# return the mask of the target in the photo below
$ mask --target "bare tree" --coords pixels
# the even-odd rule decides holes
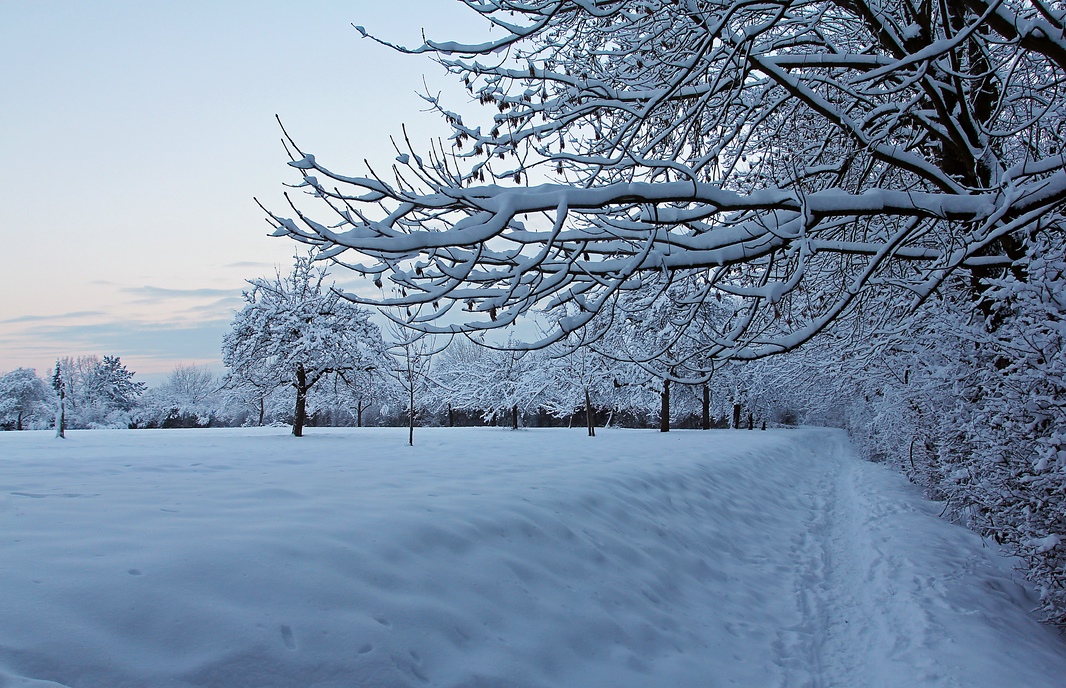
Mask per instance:
[[[432,339],[415,330],[408,329],[394,323],[388,326],[388,332],[392,341],[391,345],[393,365],[389,369],[392,377],[398,384],[403,393],[409,432],[409,445],[413,446],[414,431],[420,408],[416,398],[429,389],[432,384],[430,377],[433,356],[442,350]]]

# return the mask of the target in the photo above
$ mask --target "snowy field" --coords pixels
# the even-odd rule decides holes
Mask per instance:
[[[794,686],[1049,686],[1066,685],[1066,639],[1027,615],[1035,601],[1003,559],[971,533],[935,517],[939,510],[897,475],[854,458],[843,434],[821,430],[674,432],[608,430],[588,439],[583,430],[419,429],[414,449],[405,446],[405,429],[311,430],[299,441],[282,429],[71,432],[65,442],[44,433],[0,433],[0,687],[453,687],[478,688]]]

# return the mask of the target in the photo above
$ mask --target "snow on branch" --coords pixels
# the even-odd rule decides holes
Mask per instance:
[[[1066,44],[1059,16],[1028,0],[910,5],[867,0],[852,3],[629,0],[605,3],[574,0],[464,0],[465,5],[504,33],[481,44],[431,40],[408,52],[433,55],[483,107],[484,117],[469,123],[438,96],[424,96],[453,129],[448,141],[419,151],[406,139],[389,171],[371,164],[363,177],[336,173],[290,140],[301,185],[319,206],[313,213],[296,197],[291,210],[268,214],[277,234],[319,247],[319,256],[391,285],[387,296],[345,295],[358,302],[413,308],[407,324],[429,333],[471,333],[508,327],[534,313],[550,326],[529,348],[548,346],[607,319],[628,294],[703,294],[702,299],[737,297],[744,305],[709,338],[714,358],[755,358],[796,347],[863,303],[881,302],[876,322],[891,330],[952,275],[968,271],[976,284],[1007,269],[1024,273],[1022,244],[1035,234],[1060,231],[1066,176],[1062,147]]]

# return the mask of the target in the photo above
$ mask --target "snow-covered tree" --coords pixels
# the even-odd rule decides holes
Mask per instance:
[[[85,391],[85,397],[92,405],[101,410],[105,418],[117,413],[129,414],[140,396],[146,388],[146,383],[133,381],[135,373],[127,369],[118,356],[109,356],[105,355],[88,378]]]
[[[639,288],[664,271],[708,294],[723,290],[745,300],[746,306],[705,345],[712,358],[752,359],[794,348],[868,300],[878,304],[867,313],[886,328],[907,318],[950,276],[963,271],[979,282],[1009,266],[1023,274],[1027,238],[1057,231],[1066,194],[1066,164],[1061,154],[1066,58],[1062,14],[1032,0],[967,0],[953,3],[697,0],[621,0],[604,4],[577,0],[491,0],[463,3],[504,32],[476,45],[431,40],[409,51],[433,56],[495,114],[481,118],[450,111],[439,96],[425,96],[453,128],[449,148],[401,153],[394,181],[381,174],[341,175],[296,146],[295,166],[310,194],[325,204],[329,217],[271,215],[279,233],[322,247],[324,254],[378,279],[384,273],[401,291],[383,302],[390,305],[439,304],[439,319],[411,323],[427,331],[473,331],[506,326],[533,308],[574,306],[537,345],[558,341],[585,325],[620,293]],[[464,307],[470,315],[456,323],[451,302]]]
[[[623,367],[587,346],[568,346],[565,342],[547,349],[539,359],[537,368],[529,371],[527,385],[539,391],[540,405],[557,417],[569,416],[581,411],[584,417],[587,434],[591,437],[595,436],[595,415],[597,408],[611,408],[615,406],[616,385]]]
[[[74,357],[64,357],[57,361],[56,371],[53,377],[53,386],[65,401],[68,428],[85,428],[89,426],[81,422],[81,411],[84,407],[88,412],[93,404],[90,393],[90,381],[95,371],[102,362],[98,355],[85,355]],[[92,415],[87,413],[87,417]]]
[[[65,357],[58,361],[56,372],[53,377],[53,385],[62,398],[65,426],[73,428],[127,428],[132,424],[134,408],[147,385],[133,380],[135,372],[128,370],[118,356],[91,356]]]
[[[426,332],[474,333],[508,326],[536,312],[548,330],[527,349],[574,341],[600,347],[601,322],[634,297],[670,310],[670,327],[651,332],[670,346],[629,355],[666,380],[698,381],[710,371],[732,370],[736,404],[782,408],[786,403],[768,381],[788,379],[771,368],[720,367],[795,351],[793,390],[805,395],[808,418],[839,419],[872,457],[890,457],[979,529],[1014,548],[1042,588],[1048,613],[1066,624],[1061,487],[1066,469],[1066,386],[1060,368],[1066,256],[1063,209],[1066,198],[1066,17],[1060,4],[1039,1],[729,0],[463,0],[464,5],[499,29],[482,44],[430,40],[409,50],[439,61],[485,107],[472,114],[449,108],[444,96],[425,95],[452,127],[449,142],[428,151],[401,150],[393,173],[340,174],[290,140],[309,201],[295,201],[296,215],[271,213],[277,234],[319,247],[325,256],[396,288],[380,304],[413,309],[407,323]],[[728,317],[699,322],[701,307],[721,297],[737,301]],[[745,386],[742,374],[763,375]]]
[[[0,427],[7,429],[22,430],[26,428],[36,429],[49,426],[54,418],[55,396],[44,381],[38,377],[34,369],[19,368],[0,376]]]
[[[261,426],[274,421],[280,417],[290,418],[293,403],[285,393],[289,388],[278,387],[278,381],[269,377],[270,369],[255,369],[248,367],[240,376],[226,375],[221,382],[222,387],[220,391],[224,407],[228,416],[244,424]]]
[[[244,292],[245,307],[235,315],[231,330],[225,335],[222,351],[224,364],[230,369],[223,383],[230,388],[253,388],[262,393],[261,401],[280,388],[290,387],[295,395],[292,421],[293,435],[301,436],[309,413],[314,411],[315,397],[309,393],[325,380],[335,377],[345,384],[355,385],[367,377],[387,370],[391,366],[378,327],[371,320],[369,311],[346,300],[334,289],[325,285],[326,270],[314,266],[313,256],[296,256],[292,271],[286,276],[278,272],[275,277],[250,280],[251,289]]]
[[[52,378],[52,386],[56,396],[56,404],[54,425],[56,438],[65,438],[66,422],[66,409],[67,385],[64,374],[61,361],[57,359]]]
[[[692,414],[693,395],[687,388],[700,387],[702,425],[709,428],[711,396],[710,379],[717,371],[720,380],[723,365],[708,354],[708,348],[715,340],[717,331],[735,319],[737,299],[717,292],[711,299],[704,289],[695,290],[692,282],[672,283],[670,275],[661,275],[656,279],[649,279],[643,288],[624,293],[607,305],[584,330],[583,341],[572,335],[567,339],[580,345],[585,342],[602,354],[619,362],[615,385],[626,388],[622,395],[638,403],[650,392],[658,397],[657,414],[661,431],[668,431],[672,420]],[[670,403],[675,396],[683,402],[681,408]]]
[[[453,424],[455,411],[473,412],[483,416],[482,412],[484,400],[482,392],[483,372],[492,365],[486,362],[491,350],[465,337],[454,337],[437,357],[434,368],[434,380],[439,386],[440,393],[437,398],[440,409],[447,413],[449,425]]]
[[[537,378],[545,366],[535,355],[517,351],[505,344],[501,347],[490,347],[459,336],[440,354],[433,378],[437,385],[441,403],[455,410],[479,412],[485,420],[495,419],[498,423],[506,420],[514,429],[518,428],[521,414],[535,411],[542,402],[543,382],[539,384]]]
[[[182,363],[175,366],[163,383],[147,392],[142,398],[137,410],[137,417],[141,424],[156,427],[203,427],[209,425],[221,415],[223,403],[219,390],[221,383],[215,374],[203,366]]]

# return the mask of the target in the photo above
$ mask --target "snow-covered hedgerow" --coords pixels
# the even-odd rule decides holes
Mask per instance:
[[[955,383],[970,383],[956,402],[961,414],[961,436],[950,463],[958,468],[949,476],[950,494],[966,511],[970,524],[1004,544],[1027,563],[1029,577],[1041,586],[1045,610],[1057,621],[1066,625],[1066,277],[1066,263],[1061,245],[1051,248],[1044,241],[1030,249],[1027,281],[1011,278],[994,281],[991,296],[1002,307],[990,316],[994,323],[972,347],[983,358]]]
[[[1062,246],[1041,240],[1030,246],[1027,273],[990,281],[982,296],[991,305],[983,322],[954,307],[946,296],[917,316],[909,337],[875,353],[848,359],[839,348],[829,394],[818,395],[810,384],[805,394],[809,420],[822,421],[835,414],[868,459],[891,462],[934,497],[945,501],[945,513],[997,542],[1020,560],[1026,576],[1040,588],[1043,614],[1054,623],[1066,626],[1066,263]],[[819,356],[808,355],[800,369],[829,364],[823,351]]]

